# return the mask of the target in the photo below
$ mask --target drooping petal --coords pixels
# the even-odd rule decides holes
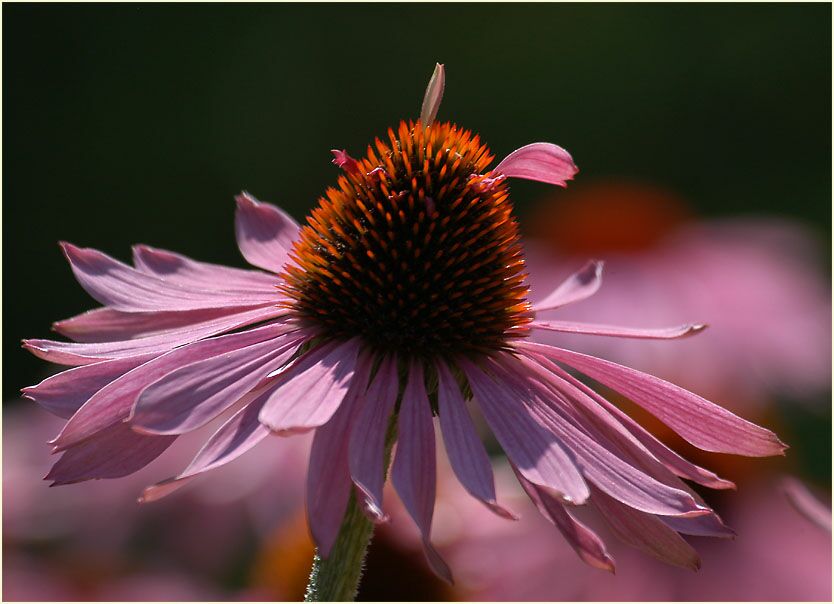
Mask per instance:
[[[364,398],[361,409],[352,428],[349,443],[349,466],[352,480],[363,496],[363,510],[378,522],[387,519],[382,510],[383,486],[387,469],[384,464],[385,442],[390,417],[398,396],[399,384],[396,358],[389,356],[382,360],[375,376]]]
[[[484,446],[478,436],[474,425],[465,406],[465,402],[455,379],[445,364],[441,362],[437,364],[438,382],[438,402],[439,418],[446,451],[451,465],[459,481],[470,494],[479,499],[490,509],[500,516],[510,519],[517,519],[516,515],[497,504],[492,466]]]
[[[57,416],[68,419],[90,398],[105,386],[127,372],[151,359],[154,355],[144,355],[123,359],[110,360],[78,367],[59,373],[44,380],[38,384],[21,390],[22,395],[33,400]]]
[[[658,517],[662,522],[678,533],[699,536],[731,539],[735,537],[736,533],[729,527],[725,525],[715,513],[701,516],[689,518],[671,517],[668,516]]]
[[[348,393],[340,406],[329,421],[317,429],[313,440],[308,468],[306,495],[306,507],[309,527],[320,556],[327,558],[337,537],[351,493],[351,481],[348,460],[350,431],[364,399],[371,371],[372,357],[368,354],[360,353]]]
[[[318,427],[327,422],[342,402],[348,390],[355,368],[359,344],[356,338],[343,343],[328,343],[310,351],[289,367],[273,389],[265,395],[266,400],[260,414],[260,421],[275,432],[295,433]]]
[[[155,501],[164,497],[184,486],[199,475],[225,465],[249,450],[271,433],[258,421],[259,405],[256,400],[268,387],[268,383],[248,393],[238,403],[243,406],[213,434],[184,471],[179,475],[146,488],[139,499],[142,503]],[[169,437],[145,437],[149,438],[171,438]]]
[[[700,559],[696,551],[676,532],[654,516],[640,512],[622,504],[594,488],[591,500],[616,535],[624,542],[664,562],[697,571],[700,567]]]
[[[636,509],[653,514],[677,516],[692,516],[710,513],[708,509],[698,504],[688,493],[662,483],[628,463],[610,450],[603,443],[608,444],[605,435],[586,422],[582,423],[576,413],[558,397],[532,378],[533,367],[518,360],[509,361],[509,356],[504,367],[495,369],[503,379],[509,382],[515,376],[519,387],[515,390],[519,398],[542,424],[566,445],[575,456],[583,475],[600,489],[619,501]]]
[[[80,248],[68,243],[62,243],[62,248],[80,285],[94,298],[101,303],[114,309],[128,312],[188,310],[253,305],[275,302],[277,297],[274,292],[226,293],[221,291],[195,288],[172,283],[138,270],[114,259],[100,251],[89,248]]]
[[[537,321],[529,323],[530,328],[559,332],[603,336],[643,339],[676,339],[691,336],[704,330],[707,325],[699,324],[688,324],[665,328],[637,328],[581,323],[565,321]]]
[[[287,328],[281,325],[269,325],[264,327],[193,343],[169,352],[133,369],[103,388],[90,398],[69,421],[52,444],[59,450],[66,448],[91,437],[96,433],[115,423],[120,423],[127,418],[134,404],[143,390],[152,383],[181,367],[232,351],[261,341],[270,340],[281,336]]]
[[[225,354],[187,365],[166,375],[149,386],[141,393],[128,420],[137,431],[150,434],[181,434],[203,426],[222,413],[270,374],[287,363],[295,352],[304,336],[297,332],[278,339],[254,344]]]
[[[263,292],[274,293],[277,282],[276,276],[258,271],[233,268],[220,265],[196,261],[177,253],[144,245],[133,246],[133,263],[137,269],[165,280],[188,287],[244,293]]]
[[[542,300],[532,305],[533,312],[541,312],[551,310],[584,300],[596,293],[602,282],[602,273],[604,262],[597,260],[591,260],[578,271],[567,278],[551,293]]]
[[[69,484],[92,479],[106,479],[123,477],[140,470],[160,455],[172,444],[176,437],[164,436],[145,436],[134,433],[126,423],[116,423],[97,433],[94,438],[76,445],[66,450],[44,479],[53,481],[52,486]]]
[[[582,504],[589,495],[588,488],[573,459],[556,437],[542,427],[520,402],[518,393],[502,381],[491,379],[478,368],[466,361],[460,361],[460,367],[465,373],[476,400],[479,404],[486,420],[507,455],[524,477],[535,484],[553,489],[568,503]]]
[[[244,326],[278,317],[287,311],[270,305],[212,319],[196,324],[169,330],[163,333],[135,339],[107,342],[79,343],[37,339],[24,340],[22,346],[41,359],[64,365],[81,365],[97,363],[103,360],[129,357],[150,354],[161,354],[179,346]]]
[[[567,181],[572,180],[578,170],[572,159],[571,155],[564,149],[552,143],[538,142],[521,147],[512,152],[495,167],[492,174],[502,174],[506,176],[538,181],[565,187],[567,186]]]
[[[445,70],[444,65],[437,63],[426,89],[421,109],[420,120],[424,127],[430,127],[436,116],[441,103],[445,87]]]
[[[452,582],[451,574],[448,567],[430,543],[430,535],[436,492],[436,464],[434,431],[431,408],[425,388],[423,367],[419,361],[412,361],[398,416],[398,434],[396,454],[392,468],[392,482],[406,509],[420,531],[426,557],[434,572],[448,582]]]
[[[622,427],[626,430],[656,459],[675,475],[714,489],[735,489],[735,483],[721,478],[714,473],[687,460],[666,446],[615,405],[575,378],[558,366],[542,357],[537,356],[536,360],[560,377],[577,390],[590,398],[617,419]]]
[[[299,225],[287,214],[272,204],[260,202],[244,191],[236,197],[237,205],[235,224],[237,243],[242,254],[249,263],[260,268],[276,273],[281,271],[294,242],[298,235]]]
[[[616,570],[614,561],[608,553],[604,543],[592,530],[574,518],[564,506],[544,490],[528,481],[513,467],[520,484],[543,516],[549,520],[556,526],[580,558],[592,567],[612,572]]]
[[[570,366],[627,397],[657,417],[690,443],[704,450],[757,457],[783,454],[785,446],[772,432],[745,420],[689,391],[653,376],[604,360],[559,348],[534,343],[527,341],[518,345]]]

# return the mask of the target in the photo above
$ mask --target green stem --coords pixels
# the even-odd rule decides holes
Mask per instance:
[[[355,600],[364,568],[364,562],[374,529],[374,525],[362,511],[354,493],[352,493],[347,508],[337,539],[328,558],[323,560],[316,551],[304,598],[304,602],[331,602],[340,601],[351,602]],[[393,446],[396,439],[396,420],[393,416],[386,435],[384,468],[388,467]]]

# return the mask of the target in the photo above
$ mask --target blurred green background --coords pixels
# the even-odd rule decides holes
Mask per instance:
[[[554,141],[570,150],[581,169],[580,179],[620,176],[662,184],[686,197],[702,214],[777,213],[805,220],[830,244],[831,204],[831,8],[828,4],[696,5],[453,5],[9,5],[3,8],[4,234],[4,400],[45,375],[45,365],[19,348],[22,337],[50,337],[49,325],[95,305],[75,282],[56,245],[64,239],[127,259],[132,242],[174,249],[203,260],[243,266],[233,239],[233,195],[243,189],[283,207],[300,219],[337,175],[328,150],[337,146],[359,153],[372,138],[402,118],[417,117],[425,84],[436,60],[446,64],[449,84],[439,116],[478,130],[499,157],[535,139]],[[547,186],[514,182],[514,197],[522,221],[532,202]]]

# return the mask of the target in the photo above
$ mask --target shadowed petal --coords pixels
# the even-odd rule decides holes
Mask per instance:
[[[582,504],[589,495],[588,488],[573,459],[565,450],[560,442],[534,419],[520,402],[520,395],[501,380],[490,379],[478,368],[466,361],[461,361],[460,366],[466,374],[473,393],[483,412],[485,419],[509,458],[519,469],[523,476],[535,484],[551,488],[558,492],[565,501],[575,504]]]
[[[604,262],[596,260],[591,260],[578,271],[567,278],[551,293],[546,298],[532,305],[533,312],[539,312],[551,310],[584,300],[596,293],[602,282],[602,273]]]
[[[351,493],[351,482],[348,458],[350,431],[365,396],[373,358],[367,353],[360,353],[348,393],[340,406],[328,422],[316,430],[310,454],[306,494],[306,507],[309,526],[320,556],[327,558],[337,537]]]
[[[155,501],[164,497],[184,486],[199,475],[225,465],[249,450],[271,433],[258,420],[260,405],[257,400],[262,393],[269,388],[269,383],[264,385],[246,394],[238,403],[244,406],[229,419],[213,434],[184,471],[179,475],[144,489],[139,501],[143,503]],[[146,437],[150,438],[171,438],[169,437]]]
[[[494,168],[493,174],[502,174],[506,176],[538,181],[565,187],[568,180],[572,180],[578,170],[569,153],[562,148],[552,143],[539,142],[526,145],[512,152]]]
[[[436,465],[434,429],[431,408],[425,388],[423,367],[419,361],[412,361],[398,416],[398,434],[396,454],[392,468],[392,482],[406,509],[420,531],[427,560],[436,574],[449,583],[453,580],[449,568],[429,542],[436,492]]]
[[[127,418],[140,393],[149,385],[180,367],[226,353],[257,342],[276,338],[286,331],[286,327],[279,325],[270,325],[264,327],[193,343],[156,358],[130,371],[103,388],[87,401],[69,421],[52,444],[59,450],[68,447],[94,435],[98,431]]]
[[[424,127],[430,127],[436,116],[441,103],[445,87],[445,70],[444,65],[437,63],[426,89],[421,109],[420,121]]]
[[[382,511],[383,487],[387,469],[384,465],[385,441],[390,416],[396,402],[399,390],[399,382],[396,359],[391,355],[383,359],[364,398],[364,402],[351,432],[349,446],[349,466],[352,480],[363,495],[363,510],[376,521],[382,521],[387,518]]]
[[[664,562],[692,570],[699,570],[701,562],[697,552],[676,532],[654,516],[637,511],[614,500],[594,488],[591,500],[616,535],[624,542]]]
[[[137,245],[133,247],[133,263],[137,269],[165,280],[188,287],[229,292],[255,293],[262,292],[275,293],[275,287],[278,281],[275,275],[263,273],[258,271],[240,269],[214,264],[196,261],[177,253],[144,245]]]
[[[689,391],[653,376],[604,360],[559,348],[528,342],[520,342],[518,346],[537,352],[549,358],[565,363],[625,396],[657,417],[693,445],[708,451],[739,454],[754,457],[768,456],[782,454],[786,446],[771,432],[745,420]]]
[[[565,321],[534,321],[529,324],[530,328],[567,333],[642,339],[676,339],[690,336],[703,331],[707,325],[699,324],[687,324],[675,327],[661,328],[637,328],[590,324]]]
[[[275,370],[287,363],[295,352],[304,336],[297,332],[280,338],[251,345],[225,354],[187,365],[168,374],[147,387],[140,395],[132,411],[129,421],[136,431],[152,434],[181,434],[198,428],[214,419]]]
[[[289,215],[273,205],[260,202],[244,191],[236,197],[237,209],[235,220],[235,227],[238,246],[245,259],[254,266],[276,273],[281,271],[294,242],[298,235],[299,226]]]
[[[145,436],[134,433],[126,423],[116,423],[97,433],[96,437],[67,449],[44,479],[53,481],[52,486],[68,484],[94,479],[106,479],[123,477],[140,470],[160,455],[172,444],[176,437],[162,436]]]
[[[690,535],[730,539],[735,538],[736,534],[732,529],[725,525],[717,515],[713,513],[702,516],[687,518],[663,516],[657,518],[678,533],[686,534]]]
[[[356,338],[344,343],[328,343],[310,351],[300,358],[282,374],[282,378],[266,397],[259,420],[272,430],[278,432],[294,432],[305,431],[322,425],[330,419],[346,395],[354,372],[359,345]]]
[[[73,368],[50,377],[36,385],[21,389],[22,395],[33,400],[57,416],[68,419],[90,398],[105,386],[127,372],[150,360],[155,355],[138,356],[101,362]]]
[[[489,508],[497,514],[508,519],[518,519],[513,513],[497,504],[492,466],[483,444],[479,438],[465,405],[465,402],[455,379],[444,363],[440,362],[437,366],[438,380],[438,404],[440,425],[442,430],[445,447],[450,463],[458,479],[470,494],[479,499]]]
[[[555,525],[581,559],[592,567],[608,571],[614,574],[615,568],[614,560],[608,553],[604,543],[592,530],[574,518],[564,506],[544,490],[529,482],[519,473],[518,469],[512,466],[520,483],[541,514]]]
[[[22,346],[38,357],[51,362],[66,365],[82,365],[100,362],[104,360],[150,354],[161,354],[179,346],[240,327],[274,318],[287,312],[271,305],[208,320],[200,323],[169,330],[163,333],[135,339],[109,342],[78,343],[36,339],[24,340]]]

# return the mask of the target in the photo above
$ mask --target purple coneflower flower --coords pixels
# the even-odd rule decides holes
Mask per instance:
[[[726,536],[732,532],[680,478],[718,489],[734,485],[678,456],[568,371],[573,369],[632,399],[702,450],[753,456],[779,455],[784,447],[775,435],[675,385],[614,363],[528,340],[531,329],[649,339],[681,338],[702,329],[697,325],[648,330],[537,320],[537,313],[581,301],[599,288],[602,264],[592,260],[535,306],[528,303],[524,256],[509,197],[508,178],[522,178],[564,186],[578,171],[567,151],[551,143],[535,143],[516,149],[489,171],[493,157],[478,136],[453,124],[434,121],[444,88],[444,70],[438,66],[426,92],[420,120],[389,130],[386,140],[377,138],[360,160],[338,150],[333,161],[345,171],[301,228],[283,212],[244,193],[237,198],[236,235],[243,256],[261,272],[200,263],[171,252],[137,245],[132,268],[96,250],[61,244],[79,282],[103,307],[55,324],[56,331],[76,341],[27,340],[24,347],[45,360],[74,367],[23,392],[69,422],[51,443],[62,456],[46,477],[58,484],[128,475],[155,459],[180,435],[200,427],[233,407],[237,409],[180,475],[145,490],[144,500],[158,499],[201,474],[233,460],[272,433],[284,435],[316,430],[308,469],[307,508],[311,532],[322,556],[330,553],[354,487],[362,508],[375,520],[383,521],[386,441],[396,433],[391,481],[420,531],[429,563],[438,574],[450,580],[450,572],[429,541],[436,484],[434,416],[438,419],[451,465],[465,489],[502,517],[515,517],[496,501],[491,464],[473,424],[466,402],[474,399],[530,497],[590,565],[613,570],[613,563],[599,538],[575,518],[570,508],[591,502],[624,539],[673,561],[679,561],[683,534]]]

